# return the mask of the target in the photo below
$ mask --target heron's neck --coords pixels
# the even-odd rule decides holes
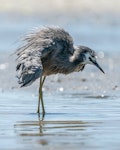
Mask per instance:
[[[81,70],[83,70],[85,65],[84,66],[82,56],[78,55],[78,52],[73,52],[75,53],[71,56],[70,57],[69,59],[71,71],[72,72],[76,71],[74,72],[78,71],[77,72]]]
[[[76,65],[84,63],[83,62],[82,55],[80,58],[79,51],[75,50],[72,56],[69,57],[69,61],[73,64]]]

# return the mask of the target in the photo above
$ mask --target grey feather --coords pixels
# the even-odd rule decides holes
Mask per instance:
[[[23,44],[25,44],[19,48],[18,49],[16,52],[17,56],[17,63],[16,70],[18,71],[18,75],[17,76],[19,80],[18,83],[22,85],[20,86],[26,86],[32,83],[41,76],[42,76],[43,72],[43,65],[42,60],[48,58],[51,52],[52,53],[53,53],[55,58],[61,51],[64,51],[65,53],[69,53],[73,54],[74,51],[73,46],[73,42],[72,38],[69,34],[69,33],[60,28],[56,27],[47,27],[42,29],[37,30],[32,33],[27,35],[23,40]],[[53,67],[54,69],[54,66]]]

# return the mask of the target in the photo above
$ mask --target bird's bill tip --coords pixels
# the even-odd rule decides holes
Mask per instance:
[[[96,61],[92,63],[101,71],[101,72],[105,74],[105,73],[98,63]]]

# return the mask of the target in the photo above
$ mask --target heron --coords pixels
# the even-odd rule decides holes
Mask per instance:
[[[83,70],[87,64],[91,64],[96,66],[98,68],[104,73],[103,69],[99,65],[96,60],[96,55],[95,51],[91,49],[86,46],[79,45],[74,47],[74,43],[71,35],[66,31],[62,28],[54,26],[51,27],[47,27],[39,28],[32,32],[26,35],[23,39],[23,45],[20,46],[16,51],[17,59],[17,63],[16,67],[18,82],[20,85],[20,87],[25,87],[31,85],[36,79],[40,79],[39,88],[39,93],[38,104],[37,113],[40,114],[40,107],[41,105],[43,117],[45,114],[45,110],[43,98],[43,93],[42,88],[45,80],[47,76],[54,74],[58,74],[58,73],[67,75],[73,72],[78,72]]]

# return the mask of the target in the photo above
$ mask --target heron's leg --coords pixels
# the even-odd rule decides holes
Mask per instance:
[[[40,80],[39,93],[38,107],[37,113],[40,113],[40,102],[41,100],[42,108],[43,116],[45,113],[44,105],[43,98],[42,87],[46,77],[44,75],[43,80],[41,76]]]
[[[38,106],[37,113],[40,113],[40,100],[41,98],[40,93],[42,92],[40,92],[42,88],[42,77],[40,77],[40,82],[39,89],[39,93]]]
[[[46,78],[46,76],[44,76],[42,82],[42,87]]]
[[[45,112],[44,104],[43,97],[43,96],[42,87],[41,90],[40,92],[42,92],[40,94],[41,98],[40,96],[42,107],[42,112],[44,118]],[[43,86],[46,76],[44,76],[41,82],[41,86],[43,87]]]

